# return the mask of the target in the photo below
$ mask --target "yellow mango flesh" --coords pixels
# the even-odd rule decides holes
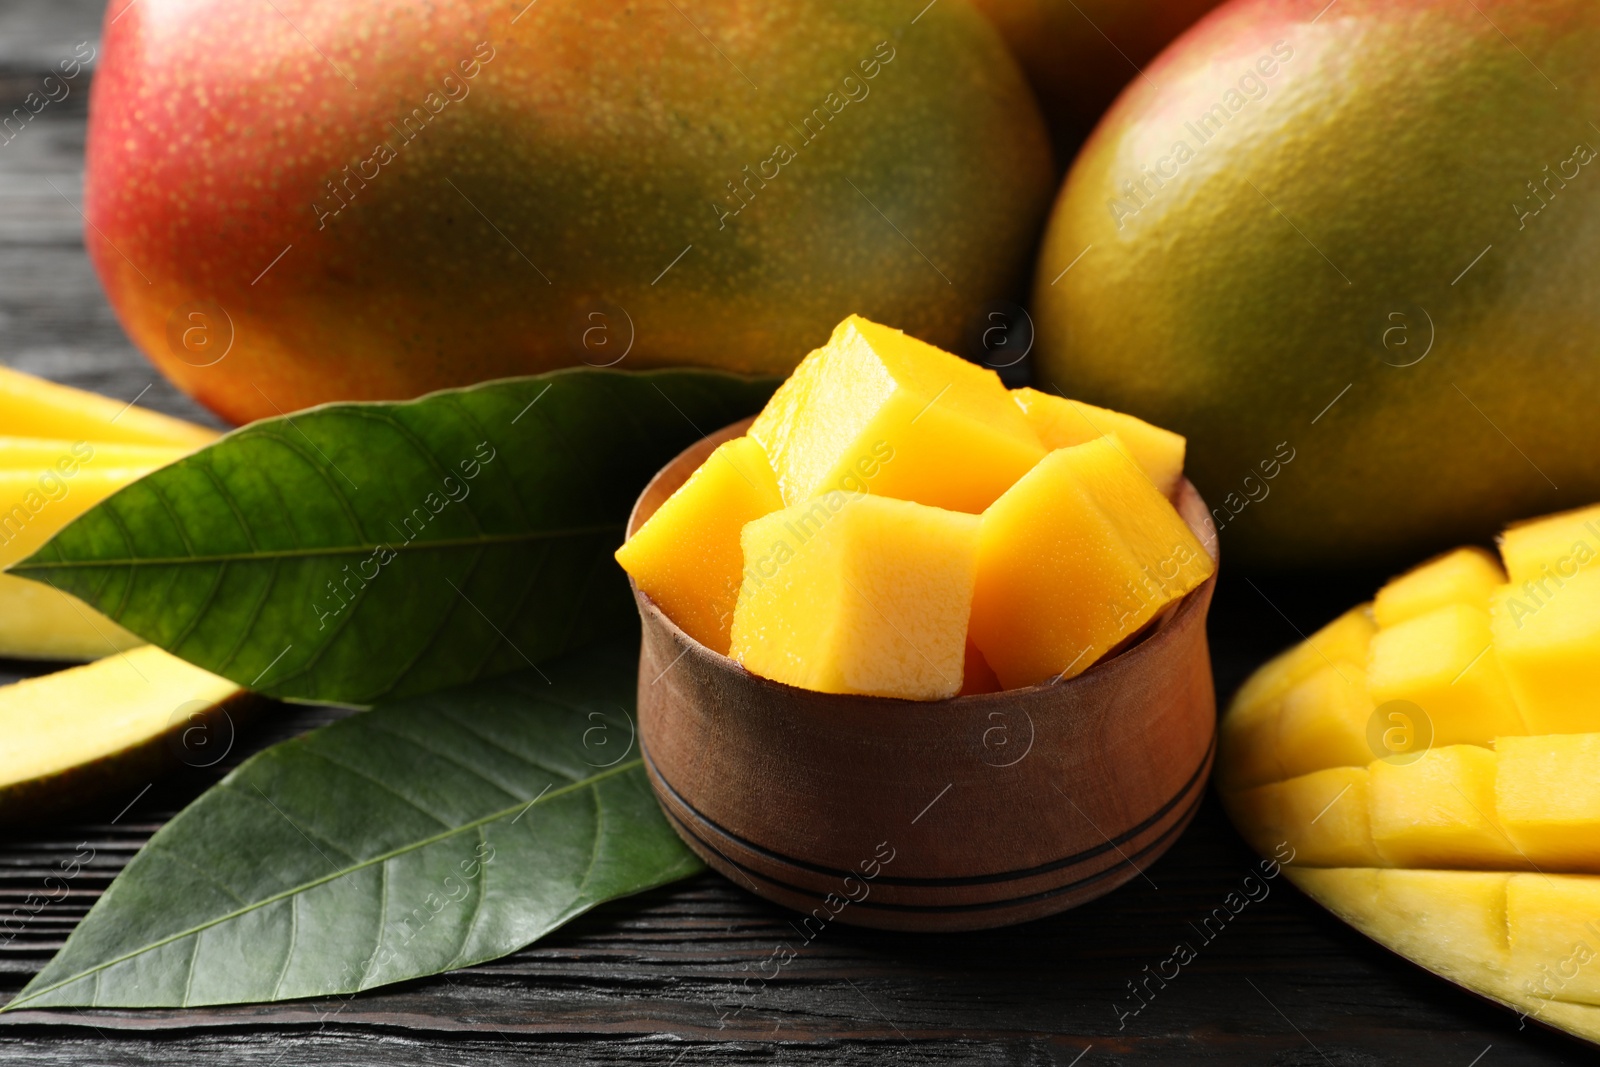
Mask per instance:
[[[1371,604],[1363,604],[1346,612],[1314,633],[1306,640],[1285,651],[1257,670],[1240,688],[1231,704],[1236,709],[1251,708],[1271,702],[1313,673],[1334,662],[1366,662],[1371,638],[1376,631]]]
[[[1457,603],[1445,605],[1379,630],[1370,643],[1367,683],[1374,703],[1380,706],[1395,699],[1414,703],[1429,720],[1433,744],[1488,744],[1500,735],[1526,732],[1492,644],[1489,614],[1479,605]]]
[[[1600,570],[1584,572],[1560,586],[1547,585],[1547,595],[1510,585],[1498,587],[1491,597],[1490,610],[1494,646],[1507,682],[1530,733],[1578,733],[1600,730],[1600,627]]]
[[[1291,776],[1285,771],[1278,742],[1282,715],[1282,695],[1275,699],[1232,708],[1221,720],[1218,731],[1218,754],[1215,773],[1219,789],[1238,790],[1282,780]]]
[[[1078,675],[1175,600],[1204,582],[1215,569],[1212,559],[1170,503],[1126,458],[1114,436],[1103,436],[1083,444],[1051,452],[984,512],[978,547],[978,578],[972,602],[971,637],[1007,689]]]
[[[1496,781],[1496,804],[1501,823],[1517,848],[1542,870],[1600,871],[1600,746],[1600,734],[1567,734],[1500,738],[1496,743],[1500,769]]]
[[[95,468],[81,467],[72,477],[60,477],[53,471],[43,473],[30,469],[0,469],[0,567],[8,566],[29,556],[72,520],[147,471],[135,468]]]
[[[979,519],[975,516],[885,497],[834,491],[747,523],[741,534],[745,576],[733,618],[730,655],[754,674],[815,691],[930,700],[955,696],[962,687],[969,607],[973,592]]]
[[[83,465],[102,467],[149,470],[165,466],[187,454],[192,449],[165,445],[128,444],[116,442],[0,436],[0,469],[31,469],[41,474],[52,469],[63,476]]]
[[[1500,539],[1500,550],[1510,584],[1520,586],[1525,582],[1537,582],[1548,579],[1565,580],[1573,577],[1600,556],[1600,504],[1515,524],[1504,531]]]
[[[66,475],[61,467],[0,468],[0,567],[10,566],[32,554],[69,522],[122,487],[148,472],[148,468],[97,468],[92,465],[101,455],[94,451],[92,458]],[[47,585],[0,574],[0,656],[48,660],[88,660],[136,646],[142,641],[78,599]]]
[[[1021,409],[1045,448],[1051,450],[1074,446],[1108,434],[1116,435],[1130,460],[1139,466],[1163,495],[1174,497],[1182,478],[1187,441],[1183,436],[1148,423],[1133,416],[1024,387],[1011,391],[1011,398]]]
[[[216,431],[119,401],[52,382],[8,368],[0,367],[0,427],[7,435],[177,447],[190,450],[204,446],[220,436]]]
[[[1379,626],[1389,627],[1451,604],[1465,604],[1485,609],[1492,589],[1506,581],[1505,573],[1495,556],[1481,548],[1470,546],[1448,552],[1392,580],[1381,588],[1374,599],[1373,608],[1375,620]]]
[[[1044,457],[1045,449],[994,373],[884,326],[853,315],[838,326],[826,346],[809,354],[777,391],[748,431],[767,451],[785,503],[791,506],[833,489],[891,497],[976,515]]]
[[[1413,762],[1393,763],[1379,760],[1369,766],[1370,823],[1375,846],[1386,863],[1399,867],[1430,867],[1496,869],[1520,869],[1529,866],[1496,819],[1496,752],[1473,745],[1452,745],[1430,749]]]
[[[1509,932],[1511,970],[1520,977],[1525,994],[1562,1001],[1600,1005],[1600,896],[1600,878],[1577,875],[1530,875],[1513,876],[1507,885],[1505,910]]]
[[[0,567],[25,558],[79,514],[128,482],[218,438],[216,431],[0,366],[0,429],[6,436],[0,436]],[[0,574],[0,656],[34,659],[81,660],[136,646],[140,640],[78,600],[47,586]]]
[[[1335,766],[1366,767],[1374,758],[1367,734],[1374,707],[1368,692],[1362,664],[1332,662],[1292,688],[1283,698],[1277,722],[1276,748],[1279,754],[1279,777],[1292,777]]]
[[[1291,866],[1285,872],[1296,886],[1340,917],[1387,947],[1443,976],[1505,1000],[1512,989],[1512,967],[1507,918],[1507,885],[1525,876],[1486,872],[1353,868],[1316,869]]]
[[[1600,1041],[1600,698],[1600,566],[1600,507],[1518,524],[1501,538],[1504,573],[1479,549],[1459,549],[1399,577],[1379,592],[1374,613],[1381,626],[1369,639],[1367,684],[1381,717],[1387,699],[1413,701],[1435,726],[1432,747],[1420,754],[1372,761],[1365,769],[1365,817],[1376,856],[1335,868],[1339,858],[1359,851],[1359,827],[1345,827],[1335,836],[1324,825],[1351,795],[1319,818],[1313,808],[1351,769],[1339,767],[1291,778],[1290,752],[1336,761],[1349,710],[1331,690],[1321,697],[1321,716],[1307,705],[1297,725],[1286,716],[1292,695],[1310,692],[1285,683],[1289,658],[1281,657],[1247,682],[1222,722],[1218,772],[1225,802],[1244,836],[1265,855],[1280,841],[1313,841],[1286,866],[1287,875],[1313,897],[1375,939],[1434,971],[1542,1021]],[[1313,652],[1303,645],[1294,651],[1307,663]]]
[[[0,795],[32,780],[49,778],[78,766],[121,753],[162,733],[196,709],[191,702],[212,705],[241,693],[240,686],[193,666],[153,646],[144,646],[91,663],[0,687],[0,734],[6,741],[0,748]]]
[[[1265,855],[1273,855],[1278,844],[1286,842],[1295,852],[1294,864],[1310,866],[1379,866],[1382,862],[1373,840],[1369,820],[1369,773],[1367,768],[1336,767],[1224,796],[1227,807],[1253,847]]]
[[[744,567],[739,535],[746,524],[783,507],[774,473],[761,446],[747,435],[722,443],[614,555],[623,568],[668,617],[694,639],[724,656],[729,651],[733,616]]]
[[[0,573],[0,657],[53,661],[87,661],[142,645],[143,639],[121,627],[77,598],[48,585]]]

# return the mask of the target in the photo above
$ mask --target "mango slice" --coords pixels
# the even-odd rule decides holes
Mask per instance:
[[[1526,732],[1492,643],[1489,614],[1478,604],[1450,603],[1379,630],[1370,643],[1367,681],[1374,703],[1381,705],[1393,700],[1410,701],[1423,711],[1431,725],[1433,743],[1443,745],[1462,743],[1487,745],[1500,735]]]
[[[1548,586],[1548,597],[1511,585],[1497,587],[1489,600],[1494,647],[1511,692],[1531,733],[1576,733],[1600,731],[1600,617],[1600,570],[1586,572],[1558,587]]]
[[[1600,871],[1600,759],[1600,733],[1500,738],[1496,743],[1500,766],[1496,781],[1496,806],[1501,823],[1517,848],[1529,861],[1543,870]]]
[[[99,467],[151,470],[167,465],[187,454],[191,449],[165,445],[131,444],[116,442],[0,436],[0,469],[33,470],[40,474],[53,469],[59,474],[70,477],[77,467],[87,464]]]
[[[741,537],[745,576],[733,617],[730,655],[752,673],[815,691],[932,700],[954,696],[962,687],[969,605],[973,594],[979,521],[975,516],[891,498],[833,490],[745,525]]]
[[[0,573],[0,656],[17,659],[72,662],[88,661],[145,644],[144,640],[120,626],[77,598],[48,585]]]
[[[1379,590],[1373,604],[1374,617],[1379,626],[1388,627],[1450,604],[1466,604],[1481,608],[1486,605],[1491,591],[1507,579],[1498,559],[1484,549],[1470,545],[1441,555],[1390,581]]]
[[[777,391],[748,431],[767,451],[786,505],[794,505],[831,490],[871,493],[974,514],[982,511],[1045,455],[1044,448],[996,374],[885,326],[851,315],[835,329],[827,345],[810,353]]]
[[[1006,689],[1077,676],[1168,605],[1205,581],[1214,570],[1213,560],[1172,506],[1141,471],[1129,463],[1115,434],[1050,453],[983,513],[971,622],[972,638]]]
[[[216,431],[146,409],[42,379],[10,368],[0,367],[0,426],[7,435],[112,442],[175,447],[190,450],[204,446],[220,436]]]
[[[1529,866],[1497,820],[1496,789],[1497,753],[1486,748],[1470,745],[1451,745],[1428,750],[1417,761],[1404,763],[1373,762],[1369,769],[1370,823],[1375,847],[1386,863],[1399,867],[1435,867],[1504,870]]]
[[[81,441],[65,455],[73,459],[70,475],[54,464],[42,471],[35,468],[0,468],[0,567],[10,566],[32,554],[65,525],[114,492],[145,473],[151,468],[95,468],[93,447]],[[89,660],[141,644],[141,640],[77,599],[48,586],[0,574],[0,655],[26,659]],[[79,455],[88,455],[92,458],[80,464]]]
[[[36,821],[43,813],[78,806],[129,785],[181,760],[203,766],[220,759],[229,733],[214,719],[225,710],[237,707],[247,694],[235,684],[193,666],[151,645],[0,688],[0,799],[0,822]],[[186,731],[218,725],[216,736],[184,735]],[[208,752],[200,742],[218,744]]]
[[[776,479],[762,447],[752,437],[744,436],[722,443],[614,555],[642,590],[689,636],[724,656],[730,648],[732,620],[745,566],[739,536],[745,524],[783,507]]]
[[[1045,448],[1051,450],[1073,446],[1113,433],[1123,445],[1125,454],[1142,469],[1159,491],[1169,498],[1175,495],[1182,478],[1187,441],[1183,436],[1148,423],[1130,415],[1024,387],[1011,391],[1011,397],[1021,409]]]

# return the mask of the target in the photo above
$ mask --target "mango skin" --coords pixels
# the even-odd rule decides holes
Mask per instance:
[[[1205,18],[1131,84],[1082,151],[1054,209],[1035,280],[1037,379],[1185,434],[1191,443],[1189,474],[1213,507],[1231,558],[1250,567],[1395,562],[1466,540],[1484,540],[1508,519],[1600,498],[1600,466],[1593,461],[1591,415],[1600,392],[1600,309],[1591,292],[1600,268],[1600,166],[1575,162],[1576,145],[1600,146],[1585,117],[1600,113],[1600,7],[1577,0],[1460,3],[1341,0],[1312,25],[1327,0],[1240,0]],[[1294,53],[1205,145],[1185,128],[1280,42]],[[1144,166],[1157,167],[1181,138],[1195,153],[1118,228],[1110,203]],[[1573,175],[1542,201],[1528,188],[1548,167]],[[1261,466],[1285,440],[1296,456],[1269,482]]]
[[[1021,288],[1052,190],[1048,140],[1030,90],[992,27],[962,4],[937,4],[912,25],[915,10],[888,0],[698,0],[673,4],[507,3],[502,0],[284,0],[260,5],[224,0],[144,0],[109,15],[91,100],[86,197],[89,249],[116,312],[136,343],[179,387],[234,422],[336,399],[402,398],[447,386],[589,362],[632,368],[695,364],[751,373],[786,372],[846,314],[858,311],[954,347],[990,301]],[[797,130],[817,106],[828,120],[808,145]],[[397,128],[417,108],[426,120],[408,141]],[[746,208],[726,184],[753,176]],[[770,163],[780,142],[796,155],[788,164]],[[876,78],[864,79],[861,61],[878,62]]]

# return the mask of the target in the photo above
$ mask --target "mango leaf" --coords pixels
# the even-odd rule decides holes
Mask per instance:
[[[75,594],[141,637],[207,670],[279,698],[366,705],[382,697],[424,693],[523,668],[608,632],[633,615],[623,574],[611,558],[637,492],[661,465],[698,438],[757,410],[776,384],[696,369],[633,373],[579,368],[436,393],[412,402],[334,404],[254,423],[116,493],[86,513],[11,572]]]
[[[380,706],[256,754],[159,830],[108,889],[59,952],[5,1009],[51,1006],[177,1007],[349,993],[489,960],[524,946],[597,904],[694,874],[702,866],[671,830],[652,796],[632,729],[637,645],[609,643],[542,665],[550,681],[532,671]]]

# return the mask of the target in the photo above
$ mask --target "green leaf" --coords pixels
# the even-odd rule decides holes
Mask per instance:
[[[636,495],[655,470],[696,439],[757,410],[776,383],[696,370],[627,373],[579,368],[436,393],[412,402],[337,404],[251,424],[125,488],[90,510],[11,572],[74,593],[143,638],[207,670],[279,698],[365,705],[383,697],[429,692],[526,667],[609,632],[633,614],[623,574],[611,558]]]
[[[535,671],[384,705],[266,750],[251,758],[157,832],[106,892],[53,959],[7,1007],[162,1007],[258,1001],[347,993],[482,962],[518,949],[599,903],[679,879],[702,869],[661,815],[642,768],[633,728],[637,646],[608,644],[545,664],[548,683]]]

